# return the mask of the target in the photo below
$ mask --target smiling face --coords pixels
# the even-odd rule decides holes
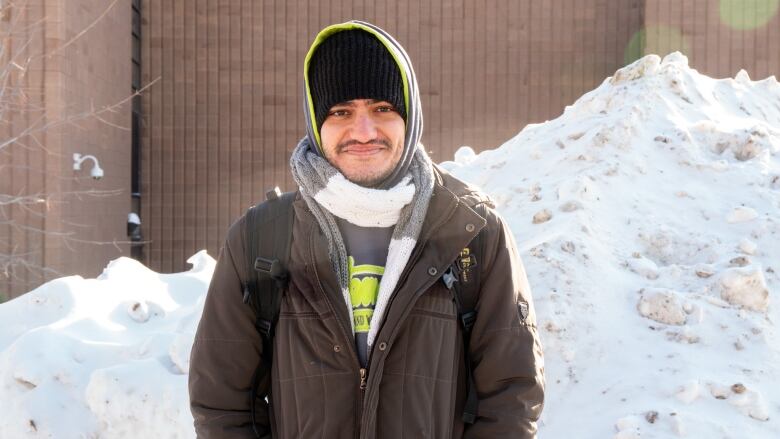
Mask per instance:
[[[331,107],[320,129],[322,148],[326,159],[348,179],[354,183],[368,187],[375,186],[391,174],[400,160],[403,152],[405,132],[405,122],[395,108],[387,102],[368,99],[356,99],[335,105]]]

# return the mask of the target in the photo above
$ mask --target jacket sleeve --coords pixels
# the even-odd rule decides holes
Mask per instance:
[[[197,437],[203,439],[255,438],[251,420],[249,394],[252,378],[260,359],[262,344],[254,324],[255,315],[253,309],[243,303],[242,284],[238,273],[244,273],[243,248],[240,220],[230,228],[225,244],[221,250],[205,301],[202,315],[195,337],[190,359],[189,386],[190,405]],[[258,431],[263,438],[270,438],[268,407],[264,397],[267,393],[271,377],[261,377],[256,405],[256,418]]]
[[[473,327],[470,343],[470,353],[479,401],[476,422],[465,430],[464,439],[488,438],[516,438],[529,439],[536,438],[537,422],[542,412],[544,396],[543,356],[536,325],[536,317],[527,277],[510,230],[494,210],[488,209],[487,221],[488,235],[485,245],[481,275],[481,288],[476,307],[477,317]]]

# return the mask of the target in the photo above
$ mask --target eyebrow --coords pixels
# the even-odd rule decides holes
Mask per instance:
[[[356,105],[351,101],[345,101],[333,105],[333,107],[342,106],[350,107],[354,107]],[[385,102],[384,101],[375,99],[368,99],[368,101],[369,105],[381,102]],[[365,100],[363,99],[356,99],[359,100]]]

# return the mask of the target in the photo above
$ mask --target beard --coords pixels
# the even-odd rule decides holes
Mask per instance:
[[[365,143],[352,140],[338,144],[335,149],[335,155],[346,154],[344,151],[349,147],[355,145],[382,145],[389,151],[395,153],[388,161],[382,162],[383,166],[371,165],[368,158],[365,163],[361,164],[361,160],[357,159],[347,167],[335,160],[332,154],[326,154],[326,159],[346,178],[353,183],[365,187],[372,188],[377,186],[393,173],[400,160],[403,149],[403,145],[399,145],[394,149],[390,141],[382,138],[377,138]]]

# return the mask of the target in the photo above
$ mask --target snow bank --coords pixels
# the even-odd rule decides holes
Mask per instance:
[[[662,59],[649,55],[620,70],[572,105],[556,120],[530,126],[497,149],[474,155],[465,148],[443,166],[492,195],[516,235],[534,293],[546,358],[548,393],[539,436],[549,438],[776,438],[780,435],[780,339],[778,335],[780,288],[780,86],[774,77],[752,82],[743,70],[733,79],[711,79],[690,68],[685,57],[676,52]]]
[[[187,378],[189,352],[215,261],[203,251],[188,260],[194,267],[188,272],[170,275],[156,274],[132,259],[122,258],[112,261],[97,279],[86,279],[76,276],[54,280],[23,296],[0,306],[0,401],[4,402],[0,416],[0,438],[50,437],[55,438],[194,438],[194,431],[188,405]]]

